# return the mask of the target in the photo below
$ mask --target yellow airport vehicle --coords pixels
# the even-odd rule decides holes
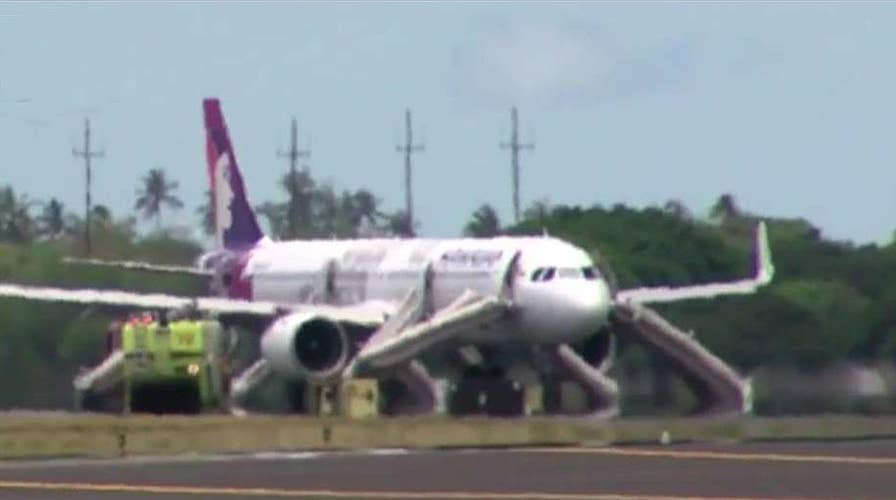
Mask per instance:
[[[230,339],[217,321],[199,318],[186,318],[167,321],[164,315],[140,314],[112,324],[107,332],[106,357],[100,365],[79,374],[74,381],[76,409],[82,411],[114,411],[144,413],[197,413],[223,411],[226,403],[230,373]]]

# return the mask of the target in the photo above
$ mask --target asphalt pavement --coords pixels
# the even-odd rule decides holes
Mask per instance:
[[[300,498],[536,499],[553,500],[592,499],[600,500],[811,499],[896,499],[896,440],[816,443],[771,443],[495,450],[326,452],[270,453],[236,456],[29,461],[0,462],[0,499],[21,499]]]

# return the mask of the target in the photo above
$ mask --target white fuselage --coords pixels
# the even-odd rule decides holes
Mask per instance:
[[[609,289],[603,277],[598,274],[586,252],[564,241],[550,237],[498,237],[486,239],[375,239],[266,242],[252,250],[242,276],[251,282],[252,298],[290,304],[316,302],[326,302],[336,305],[383,302],[397,306],[412,289],[421,286],[427,265],[432,263],[431,306],[437,310],[447,306],[467,289],[488,297],[501,293],[509,267],[512,267],[509,284],[512,299],[519,313],[514,321],[485,330],[467,333],[460,340],[468,342],[504,342],[515,339],[532,343],[557,343],[573,341],[594,333],[606,322],[611,304]]]

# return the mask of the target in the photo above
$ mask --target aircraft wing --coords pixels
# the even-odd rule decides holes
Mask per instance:
[[[774,266],[772,262],[765,222],[761,221],[757,227],[754,242],[754,250],[756,261],[756,269],[755,274],[752,278],[730,282],[702,284],[698,285],[677,287],[648,287],[617,291],[616,300],[623,302],[652,303],[669,302],[692,299],[713,298],[718,296],[740,294],[752,294],[759,288],[771,282],[774,272]]]
[[[74,264],[116,268],[134,270],[138,270],[185,275],[204,276],[212,276],[212,272],[189,266],[163,265],[136,261],[113,261],[97,259],[77,258],[67,257],[62,260],[70,264]]]
[[[260,317],[272,317],[289,312],[311,311],[324,315],[336,321],[371,327],[380,326],[391,312],[385,303],[364,303],[348,306],[334,306],[319,304],[284,304],[267,301],[251,301],[217,297],[191,297],[154,293],[147,294],[114,290],[86,289],[71,289],[4,283],[0,283],[0,298],[13,298],[75,304],[108,306],[125,309],[160,309],[167,310],[189,308],[214,314],[236,314]]]

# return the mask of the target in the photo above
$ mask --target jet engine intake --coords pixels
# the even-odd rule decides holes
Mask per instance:
[[[347,364],[350,346],[345,329],[337,322],[323,316],[305,313],[294,313],[277,319],[263,335],[261,341],[261,349],[262,355],[276,372],[288,377],[319,382],[338,376]]]

